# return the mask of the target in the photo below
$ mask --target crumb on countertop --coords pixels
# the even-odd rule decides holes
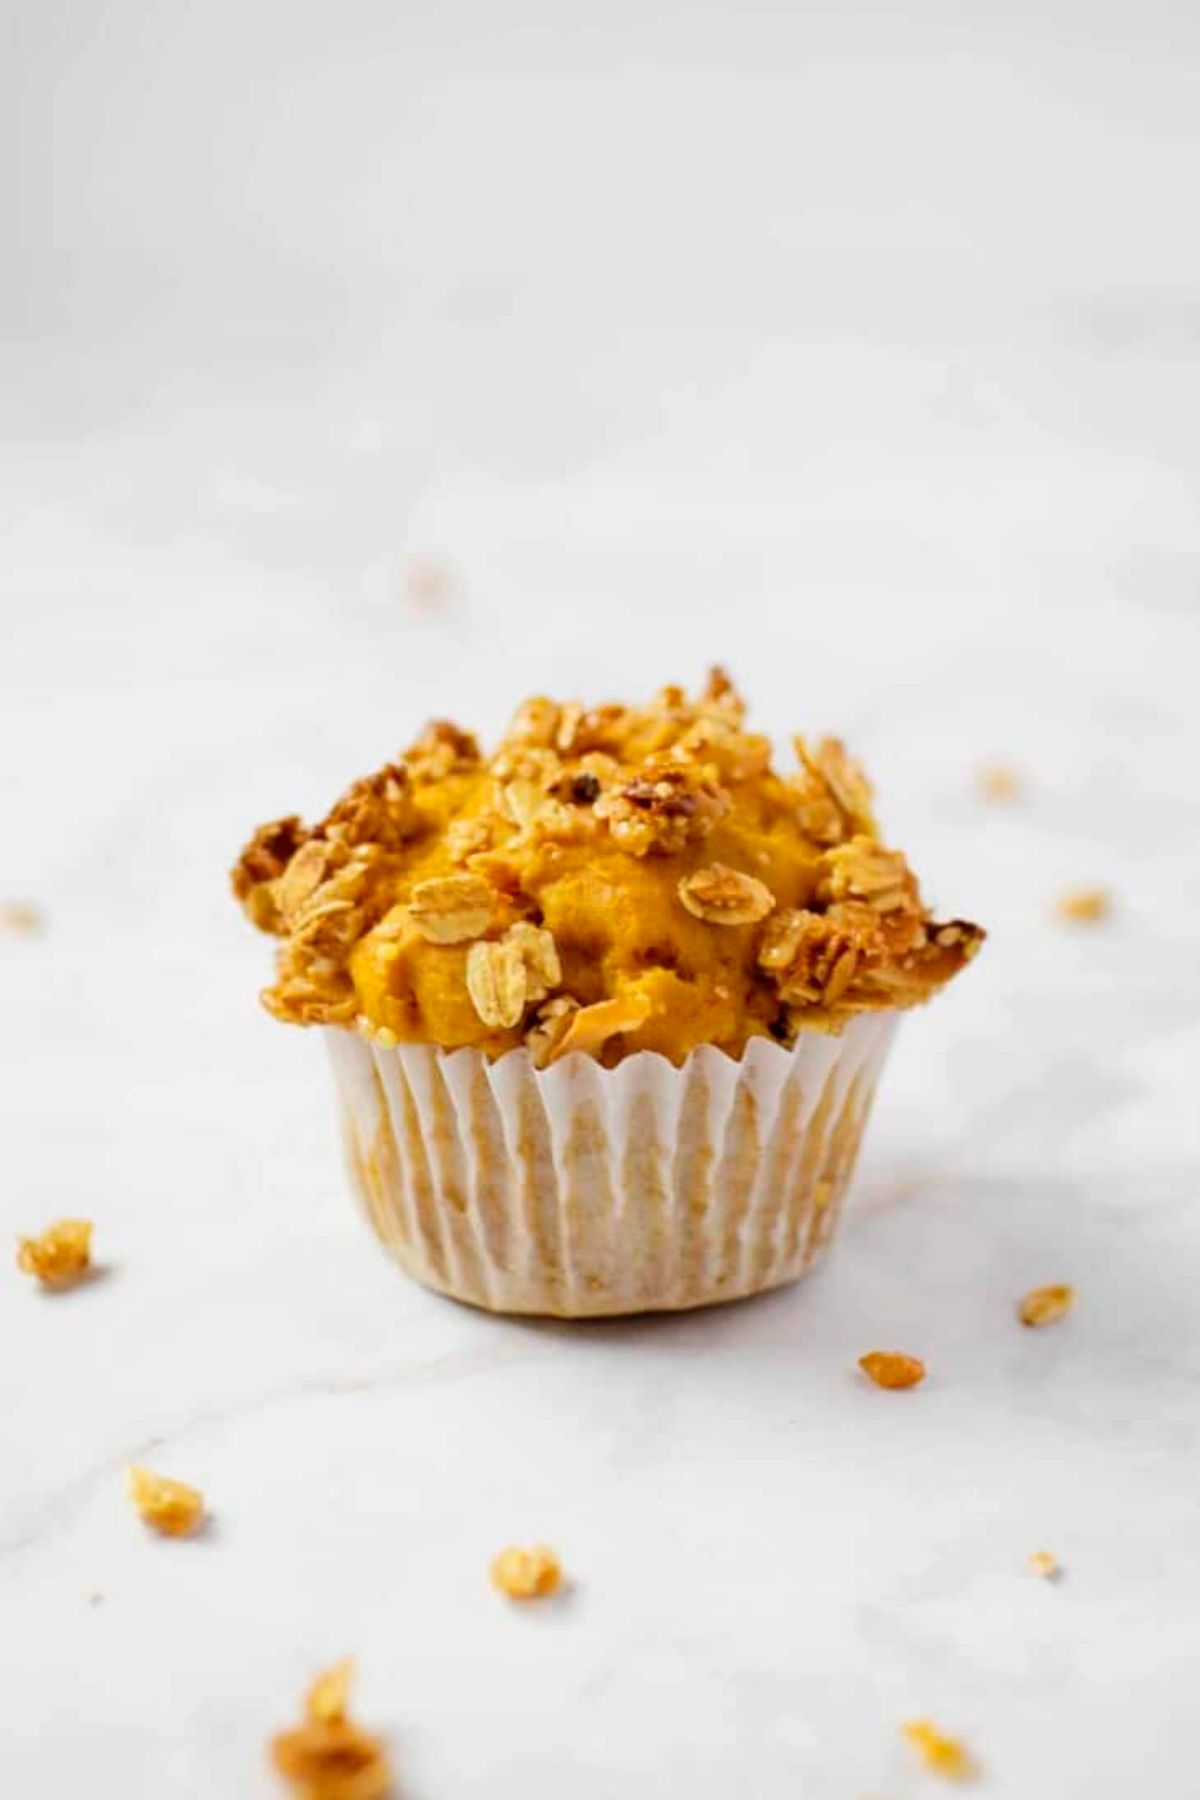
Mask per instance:
[[[1075,1290],[1068,1284],[1053,1284],[1032,1290],[1023,1297],[1019,1304],[1018,1315],[1024,1326],[1039,1327],[1057,1321],[1066,1315],[1074,1304]]]
[[[1060,922],[1088,924],[1102,922],[1111,916],[1113,905],[1111,897],[1107,891],[1098,887],[1076,887],[1064,891],[1055,902],[1055,913]]]
[[[992,763],[981,766],[977,773],[976,782],[979,793],[987,802],[1006,803],[1018,798],[1022,790],[1021,778],[1012,767],[999,763]]]
[[[490,1567],[490,1578],[496,1588],[512,1599],[523,1600],[549,1596],[560,1588],[562,1577],[561,1561],[553,1550],[543,1545],[535,1545],[528,1548],[510,1547],[503,1550],[494,1558]]]
[[[926,1373],[925,1365],[919,1358],[899,1352],[872,1351],[859,1357],[859,1366],[877,1386],[887,1389],[903,1389],[912,1387],[924,1380]]]
[[[18,1266],[22,1272],[33,1275],[44,1286],[55,1290],[77,1285],[91,1270],[91,1238],[94,1227],[91,1221],[67,1218],[57,1221],[35,1238],[20,1238],[17,1259]]]
[[[945,1734],[928,1719],[908,1721],[901,1728],[906,1739],[915,1748],[929,1770],[951,1780],[966,1781],[974,1778],[978,1773],[978,1767],[963,1743],[959,1740]]]
[[[349,1692],[354,1663],[346,1658],[320,1675],[307,1693],[301,1725],[275,1735],[269,1747],[275,1768],[299,1800],[384,1800],[393,1790],[390,1764],[384,1740],[359,1728],[349,1717]]]
[[[195,1532],[203,1521],[205,1510],[203,1497],[199,1490],[183,1482],[159,1475],[137,1465],[129,1465],[125,1472],[125,1484],[127,1496],[145,1523],[163,1536],[184,1537]]]

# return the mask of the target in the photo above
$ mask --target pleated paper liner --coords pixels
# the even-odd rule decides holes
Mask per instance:
[[[803,1030],[790,1051],[765,1038],[753,1040],[739,1062],[708,1046],[694,1051],[678,1069],[656,1054],[636,1053],[609,1070],[578,1053],[541,1072],[522,1049],[491,1063],[477,1050],[446,1052],[425,1045],[378,1046],[352,1031],[328,1029],[353,1185],[379,1238],[408,1274],[443,1293],[493,1311],[582,1318],[694,1307],[744,1297],[797,1279],[832,1238],[894,1023],[894,1014],[857,1015],[837,1035]]]

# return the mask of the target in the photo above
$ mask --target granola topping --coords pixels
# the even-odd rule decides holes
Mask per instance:
[[[789,909],[772,920],[764,934],[759,955],[760,968],[776,981],[781,999],[793,1007],[818,1006],[832,1009],[845,995],[871,942],[861,939],[830,916],[812,911]]]
[[[552,933],[523,921],[513,925],[500,941],[475,943],[468,954],[466,969],[467,989],[478,1016],[485,1026],[507,1029],[517,1026],[527,1007],[543,999],[561,981],[561,969]]]
[[[862,899],[877,912],[886,913],[907,910],[919,911],[915,882],[901,853],[884,847],[864,836],[855,836],[846,843],[827,851],[821,859],[818,898],[829,904]]]
[[[573,1016],[580,1011],[579,1002],[569,995],[559,995],[545,1002],[537,1011],[524,1041],[537,1068],[546,1067],[555,1057],[557,1048],[569,1028]]]
[[[475,874],[428,879],[415,885],[408,903],[409,917],[422,937],[431,943],[450,944],[467,942],[482,936],[491,923],[496,893],[487,881]]]
[[[283,1021],[354,1028],[383,1041],[478,1046],[495,1056],[526,1041],[537,1062],[548,1063],[578,1050],[608,1062],[647,1048],[679,1063],[697,1044],[715,1044],[736,1058],[758,1034],[789,1045],[806,1025],[828,1030],[853,1011],[917,1005],[960,971],[982,942],[980,929],[961,920],[933,921],[902,853],[880,840],[868,780],[837,739],[796,740],[798,770],[776,773],[767,739],[746,729],[744,706],[724,671],[715,670],[697,698],[671,685],[642,707],[535,698],[520,708],[505,740],[486,758],[469,732],[436,720],[403,755],[349,788],[317,824],[282,817],[254,834],[233,872],[234,892],[254,923],[280,940],[277,973],[263,1001]]]
[[[774,896],[762,881],[718,863],[681,878],[677,889],[683,905],[696,917],[711,923],[725,925],[742,925],[759,923],[775,906]]]
[[[456,864],[468,862],[473,855],[491,848],[492,828],[486,818],[466,818],[451,821],[446,830],[446,848],[451,861]]]
[[[798,816],[802,827],[817,843],[834,844],[856,832],[873,838],[877,829],[872,808],[872,788],[859,764],[849,757],[841,741],[835,738],[823,738],[812,748],[803,736],[797,735],[793,741],[800,767],[800,774],[795,783]]]
[[[651,1011],[651,1002],[644,996],[631,995],[598,1002],[590,1006],[571,1011],[565,1030],[558,1035],[546,1058],[547,1062],[554,1062],[567,1055],[579,1051],[595,1056],[599,1055],[611,1039],[637,1030],[646,1023]]]
[[[409,768],[401,763],[387,765],[376,773],[352,784],[327,817],[322,830],[325,836],[348,845],[374,845],[386,850],[399,850],[415,827]]]
[[[594,805],[595,816],[606,820],[615,843],[636,857],[652,853],[670,855],[707,836],[729,807],[729,800],[711,773],[702,768],[672,763],[652,757],[641,774],[603,795]]]

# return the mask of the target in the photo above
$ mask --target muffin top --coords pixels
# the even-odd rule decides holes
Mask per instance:
[[[795,740],[798,769],[777,774],[768,739],[744,729],[744,704],[719,668],[696,700],[669,686],[646,706],[561,704],[539,696],[522,705],[494,756],[485,759],[472,735],[445,721],[432,722],[403,757],[353,784],[316,827],[289,816],[259,828],[233,869],[233,889],[254,924],[282,940],[275,983],[262,995],[268,1009],[284,1022],[355,1027],[378,1041],[478,1047],[492,1057],[524,1043],[540,1066],[579,1050],[609,1065],[636,1051],[653,1049],[677,1063],[701,1043],[740,1056],[750,1038],[767,1035],[787,1045],[801,1026],[834,1030],[854,1012],[908,1006],[926,999],[972,957],[985,935],[972,923],[931,921],[903,855],[880,842],[867,779],[836,739]]]

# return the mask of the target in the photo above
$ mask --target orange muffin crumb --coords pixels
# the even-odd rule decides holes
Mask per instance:
[[[1108,918],[1112,911],[1112,898],[1104,889],[1081,887],[1068,890],[1058,897],[1055,908],[1058,919],[1070,923],[1098,923]]]
[[[559,1589],[562,1578],[561,1564],[555,1552],[546,1546],[537,1545],[527,1548],[509,1547],[499,1553],[490,1565],[490,1578],[496,1588],[512,1599],[525,1600],[552,1595]]]
[[[158,1475],[142,1467],[131,1465],[125,1471],[126,1493],[144,1522],[160,1534],[175,1537],[188,1536],[198,1529],[204,1517],[204,1500],[200,1491],[183,1482]]]
[[[972,1779],[978,1772],[977,1766],[962,1741],[946,1735],[928,1719],[908,1721],[902,1727],[903,1735],[917,1751],[928,1769],[948,1779],[962,1781]]]
[[[8,931],[18,935],[34,935],[43,929],[45,922],[44,916],[41,911],[30,903],[17,901],[0,902],[0,930]]]
[[[51,1225],[37,1238],[20,1238],[17,1259],[19,1268],[49,1288],[65,1288],[76,1284],[86,1276],[91,1268],[90,1245],[94,1227],[91,1221],[79,1219],[63,1219]]]
[[[926,1371],[925,1364],[918,1358],[901,1352],[872,1351],[859,1357],[859,1366],[877,1386],[887,1389],[904,1389],[913,1387],[925,1379]]]
[[[1021,791],[1021,781],[1016,771],[1009,766],[997,763],[982,766],[977,773],[977,789],[984,799],[996,803],[1007,803],[1017,798]]]
[[[1075,1291],[1069,1284],[1056,1284],[1033,1289],[1023,1297],[1018,1307],[1018,1316],[1023,1324],[1030,1327],[1038,1327],[1060,1320],[1074,1305]]]
[[[392,1791],[392,1775],[384,1741],[362,1730],[348,1718],[348,1703],[354,1663],[346,1658],[318,1677],[306,1696],[302,1724],[271,1739],[272,1763],[299,1800],[385,1800]]]
[[[1042,1579],[1055,1579],[1060,1573],[1060,1566],[1055,1556],[1047,1550],[1038,1550],[1029,1555],[1028,1564],[1031,1573]]]

